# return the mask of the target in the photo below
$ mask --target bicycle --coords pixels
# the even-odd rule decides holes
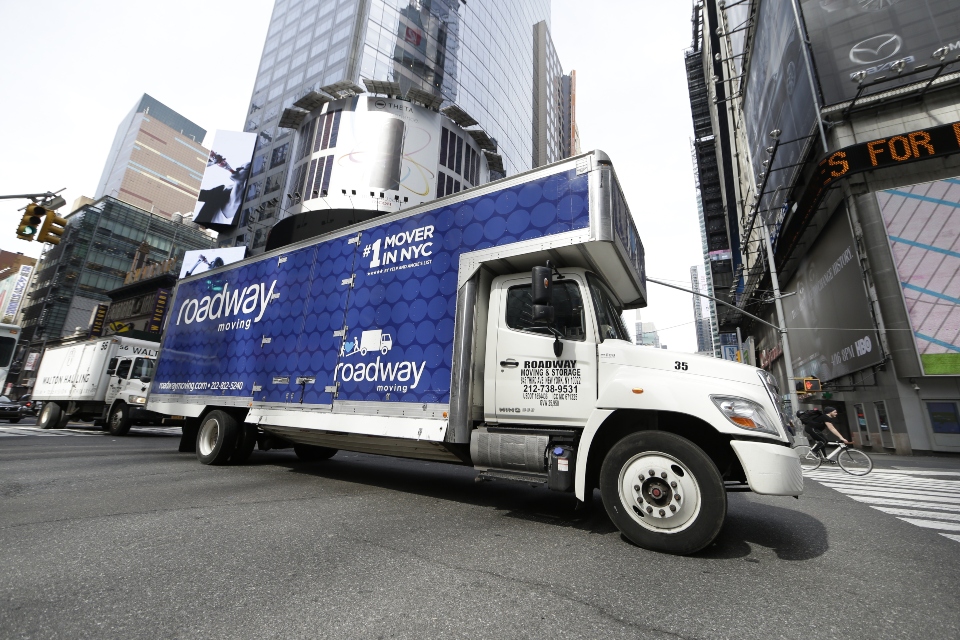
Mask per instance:
[[[852,448],[848,445],[840,442],[829,442],[828,445],[838,447],[826,457],[821,451],[815,453],[808,445],[800,445],[795,447],[801,464],[803,472],[817,470],[825,460],[837,464],[847,473],[856,476],[864,476],[872,470],[873,466],[872,459],[863,451]]]

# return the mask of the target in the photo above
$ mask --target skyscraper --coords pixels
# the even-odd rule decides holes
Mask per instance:
[[[174,213],[188,213],[194,209],[209,151],[201,145],[206,134],[205,130],[145,93],[119,126],[95,194],[95,200],[109,196],[170,219]]]
[[[714,355],[715,348],[718,344],[716,333],[716,321],[713,312],[713,301],[702,296],[693,295],[693,300],[696,334],[699,353]],[[703,294],[710,295],[703,267],[698,265],[690,266],[691,289]]]
[[[249,220],[258,207],[265,226],[285,216],[279,185],[285,179],[293,130],[279,127],[283,111],[308,93],[343,82],[361,89],[364,79],[397,83],[402,96],[413,88],[440,99],[443,108],[454,104],[475,120],[494,143],[508,175],[531,169],[534,157],[535,25],[542,22],[549,27],[550,0],[519,0],[505,4],[486,0],[315,0],[276,0],[244,128],[259,135],[242,220]],[[231,233],[221,234],[221,244],[253,245],[253,234],[242,225]],[[551,112],[559,109],[559,98],[548,102]]]

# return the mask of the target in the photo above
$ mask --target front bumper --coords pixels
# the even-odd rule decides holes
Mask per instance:
[[[803,493],[803,476],[799,460],[793,448],[769,443],[733,440],[731,444],[745,472],[749,486],[753,492],[765,495],[798,496]]]

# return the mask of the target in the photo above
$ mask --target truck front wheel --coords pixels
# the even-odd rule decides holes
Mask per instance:
[[[698,447],[687,439],[666,432],[638,432],[625,437],[612,447],[603,460],[600,477],[600,489],[605,508],[612,521],[629,540],[644,548],[678,554],[691,554],[709,545],[718,535],[726,515],[726,494],[721,476],[710,458]]]
[[[214,410],[207,414],[203,419],[197,434],[196,454],[201,463],[209,465],[219,465],[226,464],[235,450],[238,438],[239,426],[236,420],[224,411]]]
[[[37,424],[42,429],[48,429],[57,428],[60,421],[62,412],[60,406],[54,402],[49,401],[44,403]]]
[[[129,416],[129,410],[126,404],[118,401],[111,409],[107,423],[107,429],[111,435],[120,436],[124,435],[129,432],[131,426]]]

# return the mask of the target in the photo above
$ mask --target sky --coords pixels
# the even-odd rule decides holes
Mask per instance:
[[[0,156],[0,196],[63,190],[67,211],[80,195],[93,196],[118,125],[145,92],[208,130],[207,147],[216,129],[242,130],[273,3],[269,0],[165,0],[162,4],[107,0],[35,0],[31,2],[0,2],[0,23],[6,26],[0,45],[0,122],[5,124],[4,151]],[[690,150],[692,127],[682,52],[691,46],[691,1],[600,0],[587,11],[579,0],[552,0],[551,34],[564,71],[577,70],[577,117],[583,150],[601,149],[611,157],[645,247],[648,276],[690,288],[689,268],[703,263]],[[647,308],[638,311],[643,321],[656,323],[662,342],[677,351],[696,352],[692,295],[650,283]],[[0,200],[0,249],[38,257],[42,245],[16,239],[15,231],[25,199]]]

